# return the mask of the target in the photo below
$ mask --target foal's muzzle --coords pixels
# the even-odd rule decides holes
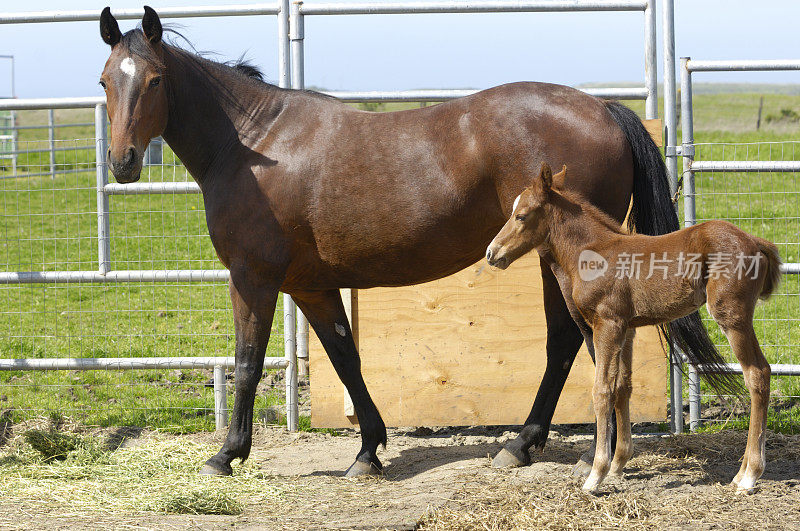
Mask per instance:
[[[486,254],[487,261],[490,266],[505,270],[509,265],[508,259],[504,256],[498,257],[496,252],[489,248]]]

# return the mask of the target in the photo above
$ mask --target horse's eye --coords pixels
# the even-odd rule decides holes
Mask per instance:
[[[518,221],[525,221],[526,217],[527,216],[519,214],[515,216],[515,219]]]
[[[161,78],[159,77],[155,77],[150,81],[150,85],[151,87],[155,87],[159,85],[161,81]]]
[[[106,83],[102,80],[100,80],[99,83],[101,87],[105,90],[106,90]]]

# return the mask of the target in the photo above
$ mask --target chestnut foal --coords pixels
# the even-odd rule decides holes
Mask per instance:
[[[771,369],[760,348],[752,324],[756,301],[768,298],[780,281],[780,259],[775,244],[747,234],[726,221],[711,221],[665,235],[651,236],[625,233],[615,221],[571,192],[552,189],[553,175],[546,163],[534,183],[519,195],[511,216],[486,250],[489,264],[503,269],[534,248],[554,271],[571,313],[595,354],[596,366],[593,398],[597,424],[597,441],[593,465],[582,489],[594,492],[608,473],[619,475],[632,454],[629,408],[631,381],[632,342],[636,327],[662,324],[691,313],[707,302],[710,314],[721,327],[740,363],[751,400],[751,415],[747,445],[740,470],[733,480],[738,492],[752,492],[765,467],[765,432]],[[613,407],[617,417],[616,451],[611,462],[610,427]],[[556,182],[567,174],[565,165]]]

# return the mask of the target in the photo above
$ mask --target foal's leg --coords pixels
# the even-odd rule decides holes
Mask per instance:
[[[755,295],[751,297],[752,302],[742,302],[747,300],[742,293],[738,298],[735,292],[724,290],[725,296],[718,298],[709,292],[709,311],[721,327],[741,365],[744,378],[751,400],[751,409],[747,444],[743,457],[741,468],[732,481],[739,493],[753,493],[756,481],[762,476],[765,465],[765,440],[771,369],[758,343],[752,323]],[[712,291],[711,285],[708,292]]]
[[[540,260],[543,284],[543,293],[547,331],[546,351],[547,355],[547,365],[532,408],[518,437],[506,444],[504,448],[495,458],[492,465],[497,468],[526,465],[530,463],[529,449],[533,446],[542,450],[547,439],[553,415],[565,382],[584,337],[570,314],[558,283],[549,266]]]
[[[619,361],[627,332],[623,324],[612,320],[598,320],[594,327],[594,340],[596,357],[595,380],[593,390],[593,400],[597,423],[596,428],[597,437],[596,449],[591,472],[583,485],[583,489],[590,492],[594,492],[609,472],[610,465],[612,440],[610,436],[613,408],[616,402],[616,382],[620,364]]]
[[[732,482],[737,488],[737,492],[749,493],[753,491],[756,482],[762,475],[766,464],[765,455],[765,435],[770,384],[771,369],[761,350],[751,323],[741,329],[723,329],[742,367],[745,383],[748,388],[751,399],[751,409],[747,444],[743,457],[742,466]]]
[[[229,475],[233,472],[230,463],[236,458],[241,458],[243,462],[249,455],[252,439],[253,408],[257,385],[262,375],[263,363],[274,314],[278,291],[277,287],[255,286],[248,284],[233,272],[229,286],[234,317],[235,333],[235,402],[228,433],[222,449],[205,463],[200,473],[211,475]]]
[[[616,402],[615,407],[617,426],[616,448],[614,454],[609,473],[613,475],[622,475],[623,468],[633,454],[630,419],[630,398],[632,390],[632,355],[635,330],[631,328],[626,335],[619,362],[619,369],[616,380]]]
[[[352,400],[361,431],[362,446],[354,462],[346,472],[346,476],[354,476],[379,473],[383,467],[376,454],[378,444],[386,445],[387,437],[385,425],[369,394],[361,373],[360,358],[355,345],[351,329],[338,290],[329,290],[322,292],[305,292],[292,294],[296,302],[308,319],[326,351],[340,379],[345,386]]]

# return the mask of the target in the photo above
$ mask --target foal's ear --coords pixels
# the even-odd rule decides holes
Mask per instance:
[[[159,17],[155,10],[148,6],[144,6],[144,15],[142,21],[142,28],[145,36],[150,43],[154,45],[161,42],[163,30]]]
[[[110,7],[106,7],[101,11],[100,22],[100,31],[103,41],[111,47],[115,46],[120,40],[122,36],[118,23],[111,13]]]
[[[540,174],[540,179],[542,183],[544,192],[549,192],[552,187],[553,179],[552,171],[549,165],[545,162],[543,162],[541,167]]]

